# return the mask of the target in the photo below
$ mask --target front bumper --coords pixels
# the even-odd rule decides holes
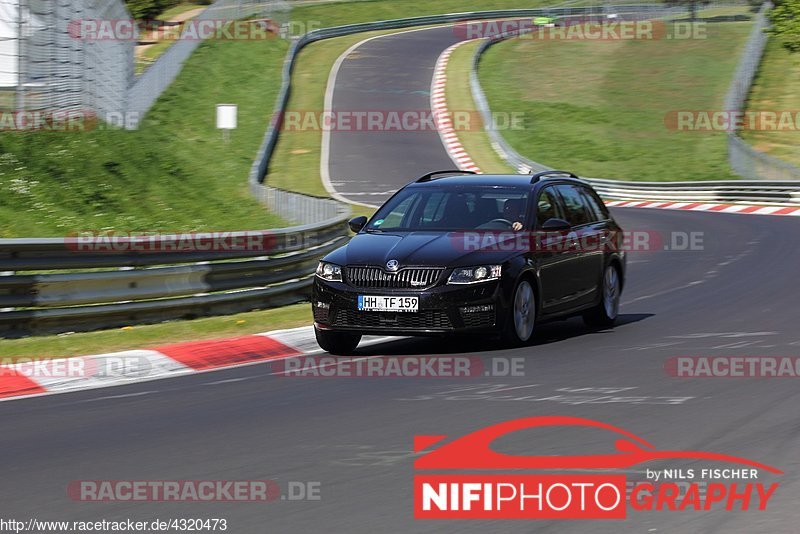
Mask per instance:
[[[314,281],[312,303],[315,325],[318,329],[352,332],[367,335],[438,335],[458,333],[484,333],[497,332],[502,325],[504,302],[500,280],[468,285],[439,285],[425,290],[375,289],[355,288],[344,282],[328,282],[317,277]],[[407,313],[365,312],[357,310],[358,295],[419,296],[419,311]]]

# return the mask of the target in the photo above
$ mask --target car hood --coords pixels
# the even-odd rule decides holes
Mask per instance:
[[[493,244],[494,239],[483,239],[472,232],[468,237],[462,232],[428,232],[421,231],[402,233],[358,234],[345,246],[333,252],[323,259],[341,265],[372,265],[384,267],[389,260],[398,260],[401,268],[407,266],[437,266],[450,267],[502,263],[514,254]]]

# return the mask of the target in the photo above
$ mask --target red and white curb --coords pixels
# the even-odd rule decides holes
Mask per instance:
[[[10,400],[131,384],[279,360],[301,355],[323,352],[316,344],[312,326],[233,338],[172,344],[145,350],[132,350],[113,353],[69,358],[19,360],[16,364],[0,365],[0,401]],[[365,337],[360,346],[367,346],[395,339],[391,337]]]
[[[482,172],[468,154],[461,143],[452,122],[446,99],[447,65],[452,52],[458,47],[470,41],[466,40],[452,45],[441,54],[436,63],[431,94],[431,106],[441,138],[446,149],[451,158],[458,166],[460,170]],[[662,201],[606,200],[606,205],[610,207],[647,208],[744,214],[788,216],[800,216],[800,206],[776,206],[691,202]]]
[[[800,216],[800,207],[794,206],[768,206],[733,204],[690,202],[660,201],[635,201],[613,200],[605,200],[605,204],[610,207],[641,208],[649,208],[727,213],[761,215]]]
[[[446,98],[446,90],[447,76],[446,72],[447,64],[452,53],[456,48],[470,41],[462,41],[447,48],[439,57],[435,66],[431,92],[431,106],[434,119],[443,143],[450,157],[456,164],[460,170],[476,172],[481,172],[480,168],[473,161],[462,145],[453,126],[453,122],[448,109]]]

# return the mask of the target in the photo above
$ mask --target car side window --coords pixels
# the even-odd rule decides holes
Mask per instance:
[[[401,228],[405,226],[404,223],[418,204],[420,195],[415,194],[407,197],[382,219],[375,220],[371,223],[371,227],[376,228],[390,229],[395,228]]]
[[[610,214],[607,208],[595,193],[587,188],[583,187],[581,189],[588,208],[593,217],[594,221],[605,221],[610,219]]]
[[[583,196],[578,188],[572,185],[558,185],[556,187],[562,199],[565,213],[566,220],[573,226],[580,226],[592,222],[588,209]]]
[[[557,218],[560,216],[558,206],[558,198],[553,187],[547,187],[540,192],[537,202],[537,223],[540,228],[548,219]]]
[[[435,192],[430,195],[425,203],[422,215],[421,226],[432,226],[441,220],[443,216],[445,204],[445,193],[441,192]]]

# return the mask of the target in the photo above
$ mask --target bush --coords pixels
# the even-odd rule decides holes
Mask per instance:
[[[134,18],[139,19],[154,19],[164,11],[181,3],[184,0],[125,0],[128,8]],[[192,3],[200,5],[207,5],[211,4],[213,0],[188,0]]]
[[[800,51],[800,0],[784,0],[770,12],[770,17],[773,25],[769,32],[782,39],[783,46],[792,52],[796,52]]]

